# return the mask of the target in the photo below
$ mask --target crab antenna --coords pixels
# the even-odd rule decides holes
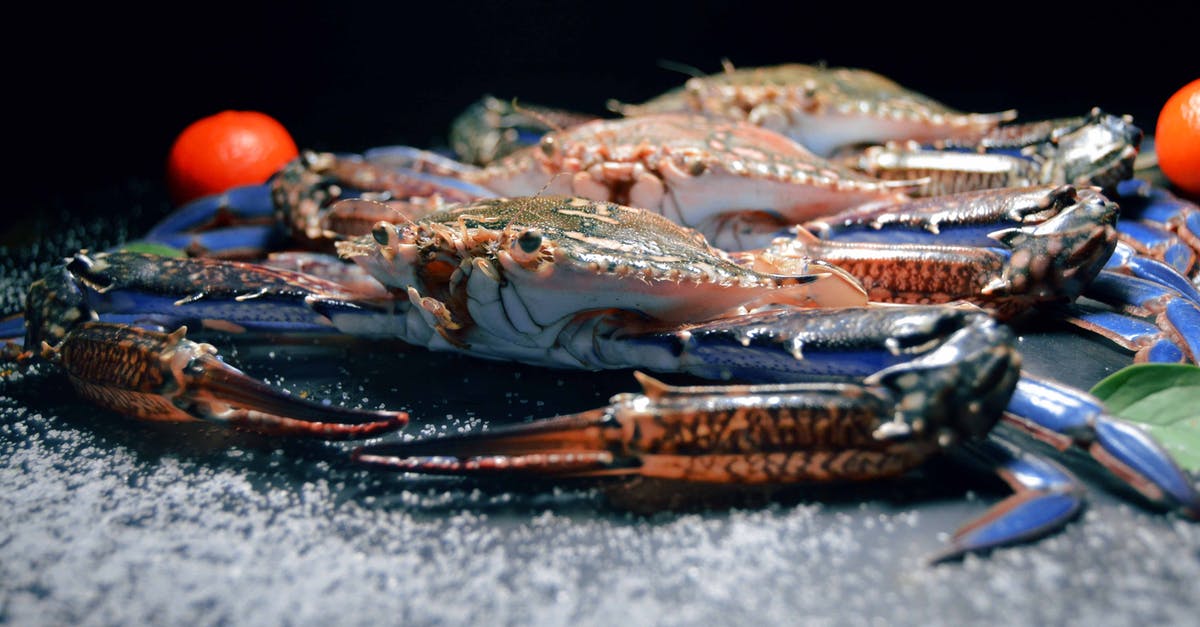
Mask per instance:
[[[659,59],[656,64],[661,68],[680,73],[696,78],[704,76],[704,72],[698,68],[692,65],[665,59]]]
[[[514,111],[530,116],[550,128],[555,132],[562,132],[564,128],[552,121],[549,117],[534,109],[526,108],[519,104],[518,100],[515,96],[510,103]]]
[[[400,223],[415,224],[415,222],[407,215],[395,207],[387,203],[372,199],[359,197],[346,198],[335,201],[329,208],[331,210],[339,206],[344,206],[348,207],[363,204],[375,206],[383,209],[389,214],[398,218],[392,223]],[[441,201],[439,196],[439,203]]]
[[[535,197],[540,197],[554,182],[558,177],[563,175],[566,173],[560,171],[551,176],[547,182],[542,186],[534,196]]]

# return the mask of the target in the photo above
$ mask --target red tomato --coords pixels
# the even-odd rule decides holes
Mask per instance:
[[[168,189],[173,202],[181,204],[203,196],[220,193],[236,186],[263,183],[275,172],[298,155],[297,145],[283,125],[273,118],[263,113],[251,111],[226,111],[195,121],[183,130],[172,145],[167,162]]]
[[[1193,196],[1200,196],[1200,79],[1195,79],[1169,98],[1158,117],[1155,141],[1159,167],[1171,182],[1185,192]]]

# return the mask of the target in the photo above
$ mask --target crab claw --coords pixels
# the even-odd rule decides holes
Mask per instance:
[[[521,472],[551,476],[586,476],[634,473],[639,465],[634,458],[617,456],[609,450],[609,444],[619,444],[623,429],[608,409],[598,409],[526,425],[517,425],[481,433],[402,443],[360,447],[353,452],[353,458],[359,462],[395,470],[428,474],[492,474],[500,472]]]
[[[896,442],[889,434],[905,426],[892,423],[899,401],[880,387],[849,384],[801,384],[674,387],[637,372],[644,393],[615,395],[609,407],[486,432],[361,448],[353,454],[358,461],[402,471],[441,474],[532,474],[551,476],[631,475],[717,484],[766,485],[811,481],[861,480],[903,474],[936,451],[936,444],[918,439]]]
[[[330,406],[294,398],[244,374],[218,359],[214,346],[185,339],[186,327],[165,333],[100,322],[86,322],[72,329],[56,347],[43,342],[43,357],[63,366],[79,394],[98,404],[121,413],[148,420],[173,421],[205,420],[234,428],[272,435],[298,435],[332,440],[364,438],[403,427],[409,419],[405,412],[357,410]]]

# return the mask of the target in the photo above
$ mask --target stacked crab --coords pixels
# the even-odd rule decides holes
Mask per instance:
[[[403,426],[409,417],[399,412],[332,409],[279,393],[220,362],[213,346],[189,341],[183,324],[216,332],[311,333],[395,337],[423,347],[560,368],[631,368],[696,375],[720,384],[672,387],[639,373],[643,393],[618,395],[607,408],[479,434],[371,445],[354,451],[363,463],[412,472],[605,477],[616,491],[630,485],[672,491],[682,482],[766,485],[874,479],[902,475],[946,450],[985,463],[1014,488],[1014,494],[957,534],[942,558],[1016,542],[1060,528],[1082,507],[1082,490],[1066,471],[991,433],[1000,419],[1058,447],[1080,446],[1156,506],[1200,518],[1200,501],[1190,479],[1151,438],[1106,414],[1102,405],[1082,392],[1022,375],[1009,320],[1051,314],[1109,338],[1143,361],[1195,362],[1200,355],[1196,207],[1131,177],[1142,136],[1131,120],[1096,111],[1071,119],[1016,124],[1015,113],[962,114],[868,71],[791,65],[694,77],[678,90],[638,106],[611,105],[623,118],[603,119],[485,99],[458,119],[451,138],[462,162],[421,149],[392,146],[355,157],[305,152],[265,186],[242,188],[183,207],[145,237],[192,253],[179,260],[132,253],[78,254],[30,289],[25,345],[62,365],[82,395],[119,412],[152,419],[202,419],[265,432],[360,438]],[[310,252],[277,252],[283,239]]]

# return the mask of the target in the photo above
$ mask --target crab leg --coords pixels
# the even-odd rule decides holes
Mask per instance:
[[[270,185],[265,184],[234,187],[223,193],[203,197],[184,204],[161,221],[146,233],[145,237],[152,240],[158,237],[190,231],[203,231],[230,224],[254,222],[264,224],[274,223],[274,206],[272,202]]]
[[[1178,297],[1185,298],[1200,305],[1200,293],[1190,280],[1172,264],[1141,255],[1132,247],[1122,241],[1118,243],[1113,255],[1105,265],[1105,274],[1127,275],[1154,282],[1177,293]]]
[[[1087,296],[1137,316],[1152,317],[1165,336],[1183,349],[1187,361],[1197,363],[1200,358],[1200,306],[1194,301],[1180,297],[1178,292],[1153,281],[1104,272],[1088,287]]]
[[[1117,226],[1122,245],[1130,249],[1122,258],[1147,258],[1164,264],[1179,274],[1189,276],[1194,274],[1197,262],[1197,252],[1167,229],[1150,223],[1130,219],[1120,220]]]
[[[1168,191],[1140,179],[1130,179],[1117,185],[1117,200],[1122,204],[1123,222],[1141,221],[1167,230],[1172,233],[1193,250],[1193,256],[1200,255],[1200,206],[1172,194]],[[1167,258],[1163,259],[1191,278],[1196,269],[1188,271]],[[1165,250],[1169,251],[1175,250],[1173,246]]]
[[[961,527],[953,534],[948,547],[931,558],[931,563],[939,563],[954,560],[966,555],[1039,538],[1055,531],[1077,516],[1084,506],[1084,488],[1072,474],[1050,460],[1021,452],[1019,448],[993,437],[986,440],[964,443],[962,449],[951,453],[954,457],[993,473],[1010,486],[1014,493],[991,508],[981,516]]]
[[[1156,506],[1175,511],[1194,519],[1200,519],[1200,498],[1189,476],[1154,439],[1136,427],[1107,415],[1102,404],[1090,395],[1050,381],[1025,375],[1019,382],[1005,417],[1007,423],[1061,450],[1077,446]]]

